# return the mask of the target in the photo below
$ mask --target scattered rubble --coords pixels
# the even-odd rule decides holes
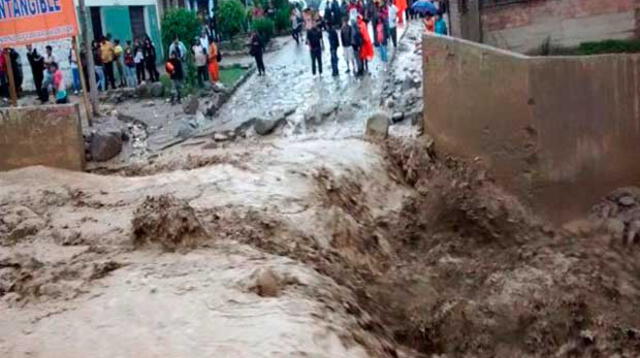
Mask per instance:
[[[184,101],[182,106],[185,114],[189,114],[191,115],[195,114],[198,110],[199,106],[199,101],[198,97],[193,95],[189,95]]]

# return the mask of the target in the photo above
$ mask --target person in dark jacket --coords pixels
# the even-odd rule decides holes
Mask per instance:
[[[263,60],[263,56],[264,46],[262,41],[260,37],[256,31],[253,31],[249,44],[250,48],[250,55],[254,57],[258,71],[258,76],[263,76],[266,74],[265,67]]]
[[[26,45],[27,53],[27,58],[31,68],[36,93],[39,99],[44,102],[46,99],[42,92],[42,86],[44,75],[44,58],[38,53],[37,49],[33,48],[31,44]]]
[[[322,52],[324,48],[323,35],[318,24],[308,31],[307,36],[307,43],[309,47],[311,57],[312,67],[312,74],[315,75],[316,73],[316,64],[318,69],[319,75],[322,75]]]
[[[333,0],[330,5],[329,9],[330,17],[329,21],[327,25],[329,27],[336,27],[340,26],[340,20],[343,16],[342,12],[341,7],[337,0]]]
[[[363,44],[363,40],[358,27],[357,22],[354,21],[350,26],[352,35],[351,40],[351,45],[354,52],[354,55],[357,66],[354,70],[356,76],[362,76],[364,73],[364,62],[360,56],[360,51]]]
[[[337,26],[329,26],[327,30],[330,48],[331,61],[332,71],[332,76],[339,76],[338,61],[338,55],[337,53],[339,45],[339,38],[338,33],[336,29]]]
[[[172,81],[173,86],[173,90],[171,96],[171,104],[181,103],[181,96],[182,86],[184,78],[184,72],[182,62],[180,59],[180,53],[175,50],[171,52],[169,60],[167,63],[166,69]]]
[[[354,50],[352,46],[352,28],[349,24],[348,18],[345,17],[343,20],[343,24],[340,33],[341,44],[343,48],[344,57],[347,67],[346,73],[350,73],[352,67],[355,74],[357,70],[357,63],[355,59],[355,55]]]
[[[157,82],[159,79],[159,72],[157,71],[156,64],[157,55],[156,54],[156,49],[151,40],[147,35],[144,41],[143,47],[143,51],[145,66],[149,75],[149,80],[152,82]]]
[[[22,92],[22,88],[23,76],[22,66],[19,53],[13,48],[8,48],[12,69],[16,90],[18,96],[20,96]]]

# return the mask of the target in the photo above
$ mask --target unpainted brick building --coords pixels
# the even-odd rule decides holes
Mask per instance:
[[[452,35],[466,39],[489,44],[498,47],[524,53],[536,53],[544,46],[574,47],[583,42],[611,39],[624,39],[640,37],[640,0],[450,0],[450,16]]]

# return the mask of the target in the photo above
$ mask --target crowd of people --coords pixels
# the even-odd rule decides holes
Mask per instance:
[[[421,16],[426,32],[448,35],[447,23],[443,15],[447,12],[448,5],[446,0],[415,0],[431,2],[438,11],[422,13],[413,10],[414,0],[340,0],[328,0],[322,17],[317,10],[293,8],[290,15],[292,35],[297,44],[304,42],[309,48],[312,75],[323,75],[324,32],[326,33],[330,55],[331,74],[336,77],[340,74],[338,53],[341,47],[347,74],[359,77],[369,72],[369,62],[377,55],[384,71],[388,70],[389,54],[388,47],[398,45],[398,25]],[[94,64],[97,89],[103,91],[120,87],[135,87],[142,83],[159,81],[160,75],[157,68],[158,56],[156,48],[149,36],[123,42],[107,35],[91,43],[91,54]],[[219,82],[219,65],[221,54],[210,26],[206,25],[199,36],[193,39],[189,49],[177,36],[169,47],[165,69],[173,84],[171,99],[173,103],[180,102],[184,80],[187,74],[187,61],[192,61],[196,69],[197,84],[204,86],[207,81]],[[43,55],[33,45],[27,45],[27,58],[32,72],[35,89],[39,99],[45,104],[53,93],[56,103],[68,102],[66,79],[60,69],[60,61],[68,60],[71,82],[69,88],[75,95],[81,91],[80,64],[83,68],[86,84],[90,84],[87,66],[87,54],[83,49],[78,60],[75,51],[70,50],[66,59],[58,59],[51,46],[46,46]],[[255,58],[258,75],[263,76],[266,72],[263,56],[266,41],[254,30],[248,40],[249,54]],[[13,49],[7,48],[15,81],[18,92],[21,92],[23,77],[19,54]],[[0,56],[0,96],[8,96],[8,66],[4,56]]]
[[[194,65],[196,69],[196,77],[198,84],[202,87],[208,81],[215,83],[219,81],[219,63],[221,59],[221,53],[218,48],[215,38],[203,30],[200,36],[193,39],[191,46],[191,52]],[[171,103],[181,103],[182,90],[187,71],[186,67],[189,60],[187,53],[188,49],[177,35],[169,47],[169,58],[165,65],[165,69],[172,82],[172,88]]]
[[[325,50],[324,31],[327,35],[330,54],[332,76],[339,76],[338,55],[341,46],[347,73],[353,73],[357,78],[368,72],[369,63],[377,53],[384,70],[388,69],[389,56],[388,51],[389,44],[397,47],[398,37],[398,25],[408,20],[422,17],[425,25],[425,30],[444,35],[448,34],[447,25],[443,15],[447,9],[446,1],[429,0],[438,11],[434,13],[422,13],[412,10],[412,0],[342,0],[341,4],[336,0],[332,0],[326,4],[323,17],[317,11],[307,8],[302,11],[294,6],[290,16],[292,37],[298,45],[303,41],[308,46],[311,60],[311,70],[313,75],[322,75],[323,71],[322,54]],[[264,74],[264,65],[262,57],[262,46],[258,36],[254,32],[251,43],[251,53],[256,59],[256,63],[260,74]]]
[[[128,87],[135,87],[142,83],[159,81],[160,74],[157,68],[158,56],[156,47],[148,35],[134,41],[128,40],[123,43],[118,39],[112,40],[111,35],[107,34],[91,43],[91,56],[94,63],[94,75],[98,91]],[[68,87],[76,95],[82,90],[80,65],[82,67],[86,85],[90,86],[87,55],[82,45],[78,60],[75,50],[70,49],[65,59],[57,57],[52,46],[46,45],[42,54],[35,46],[28,44],[26,48],[26,55],[31,71],[36,95],[42,103],[47,103],[53,94],[56,103],[68,103],[67,83],[60,67],[61,62],[66,61],[70,70],[68,78],[72,80]],[[219,66],[220,54],[216,43],[208,32],[203,30],[201,35],[193,40],[191,51],[192,57],[197,70],[197,77],[200,87],[207,81],[215,82],[219,81]],[[22,93],[23,71],[19,53],[14,48],[4,48],[0,54],[0,97],[9,97],[8,69],[11,67],[18,96]],[[177,38],[169,47],[169,61],[180,64],[179,71],[166,72],[174,83],[174,100],[179,101],[181,87],[186,75],[187,47]],[[9,54],[11,66],[6,63],[5,52]]]

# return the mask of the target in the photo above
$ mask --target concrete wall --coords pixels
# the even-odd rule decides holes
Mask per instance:
[[[631,38],[637,35],[640,28],[640,23],[637,17],[640,13],[640,3],[636,0],[534,0],[499,6],[485,7],[481,9],[481,18],[483,42],[498,47],[524,53],[535,52],[548,38],[553,46],[575,47],[582,42],[610,39],[624,39]]]
[[[640,55],[612,55],[581,57],[529,57],[458,39],[424,35],[425,74],[425,127],[440,150],[468,158],[480,157],[499,183],[517,195],[549,219],[560,222],[582,215],[602,196],[616,188],[627,185],[640,185],[640,162],[636,159],[640,148]]]
[[[83,170],[85,157],[84,150],[84,142],[80,125],[79,106],[75,104],[71,105],[39,106],[35,107],[13,107],[0,109],[0,171],[35,165],[42,165],[73,170]]]

